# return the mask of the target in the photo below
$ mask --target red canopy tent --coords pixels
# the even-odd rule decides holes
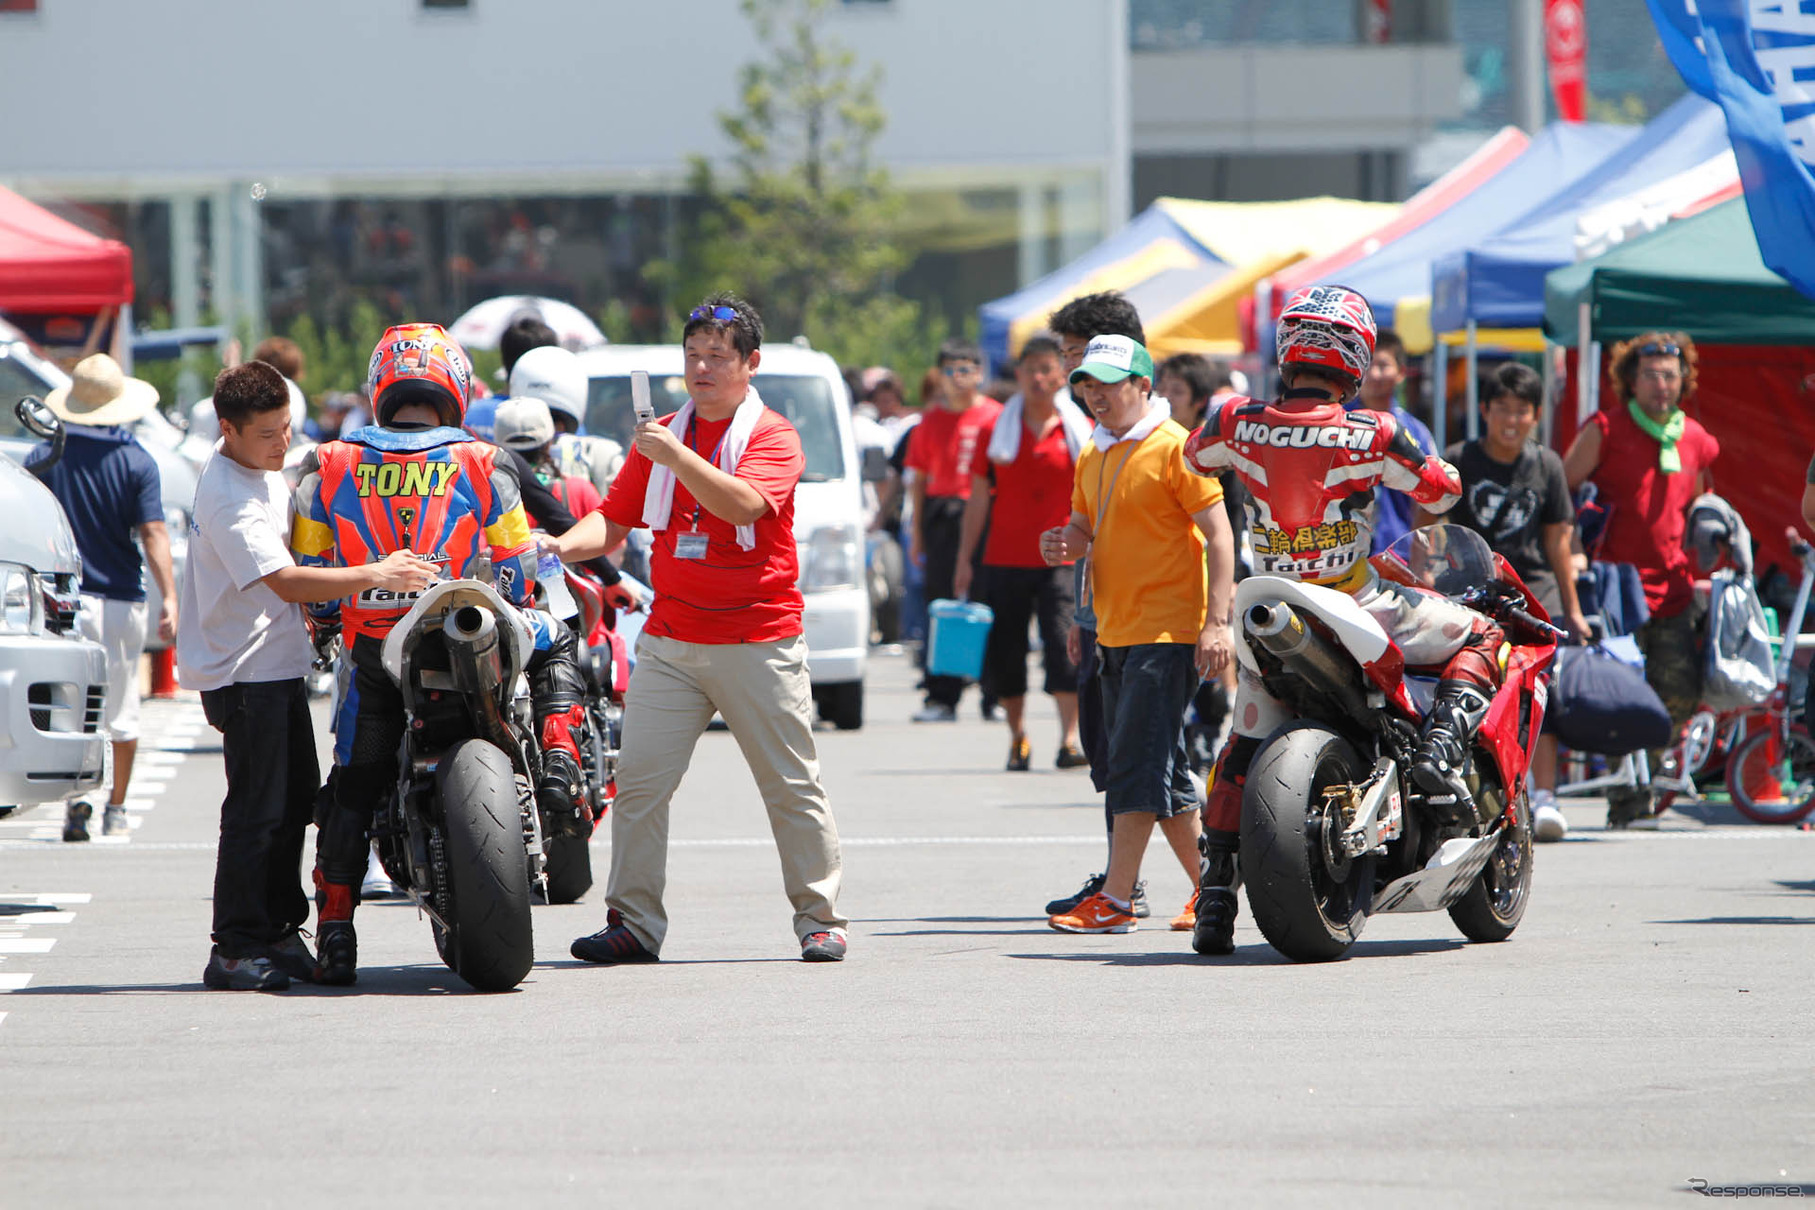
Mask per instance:
[[[120,242],[95,236],[6,189],[0,187],[0,311],[33,314],[91,314],[130,303],[133,297],[133,277],[130,248]]]

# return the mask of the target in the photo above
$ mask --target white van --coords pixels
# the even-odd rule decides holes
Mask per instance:
[[[865,532],[861,475],[852,434],[848,390],[837,365],[830,356],[791,344],[764,345],[754,384],[766,405],[786,418],[798,430],[805,456],[805,468],[796,492],[794,525],[800,558],[800,584],[805,601],[804,625],[813,692],[821,715],[843,731],[861,727],[870,609],[865,573]],[[681,347],[611,345],[578,354],[591,380],[585,429],[590,433],[611,438],[629,449],[635,425],[630,396],[630,373],[635,370],[648,371],[656,414],[665,416],[687,401]]]

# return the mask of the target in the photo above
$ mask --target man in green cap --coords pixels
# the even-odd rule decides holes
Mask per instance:
[[[1171,418],[1166,400],[1151,397],[1153,365],[1146,347],[1126,336],[1104,335],[1090,340],[1083,363],[1070,375],[1071,388],[1096,423],[1091,439],[1078,458],[1069,523],[1041,535],[1042,555],[1051,566],[1089,559],[1084,583],[1096,615],[1103,725],[1108,738],[1106,801],[1114,820],[1109,869],[1101,890],[1048,921],[1055,930],[1084,933],[1127,933],[1136,927],[1131,900],[1145,849],[1157,822],[1184,870],[1192,895],[1175,927],[1189,929],[1198,876],[1199,803],[1189,772],[1183,729],[1184,711],[1201,678],[1217,676],[1230,660],[1234,554],[1232,536],[1218,481],[1194,474],[1181,458],[1188,432]]]
[[[1588,480],[1596,485],[1598,502],[1609,511],[1598,556],[1602,561],[1633,564],[1638,571],[1651,617],[1635,634],[1646,660],[1646,676],[1680,728],[1697,707],[1701,688],[1699,643],[1703,610],[1696,605],[1690,562],[1683,543],[1688,507],[1697,495],[1712,489],[1709,468],[1719,454],[1719,442],[1681,408],[1695,390],[1697,357],[1686,333],[1647,332],[1614,347],[1611,371],[1625,403],[1592,415],[1579,431],[1564,460],[1565,475],[1572,491]],[[1609,827],[1655,826],[1649,787],[1625,787],[1609,794]],[[1651,752],[1653,770],[1662,753]]]

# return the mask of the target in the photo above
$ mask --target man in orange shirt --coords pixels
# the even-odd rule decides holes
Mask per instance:
[[[941,347],[937,364],[945,385],[937,406],[929,406],[911,436],[904,467],[915,472],[911,487],[913,524],[908,552],[910,560],[924,567],[924,600],[955,599],[955,581],[964,511],[971,489],[971,466],[978,447],[987,443],[1002,405],[979,394],[983,369],[982,353],[973,344],[950,340]],[[959,677],[927,675],[925,706],[912,717],[915,722],[954,721],[965,682]]]
[[[1108,874],[1101,890],[1048,922],[1058,931],[1125,934],[1137,926],[1130,901],[1156,821],[1191,883],[1191,899],[1173,927],[1189,930],[1199,874],[1197,793],[1190,779],[1182,725],[1186,707],[1200,680],[1220,675],[1232,652],[1233,540],[1218,482],[1194,475],[1181,458],[1188,432],[1171,419],[1166,401],[1150,399],[1153,366],[1146,348],[1126,336],[1094,338],[1070,382],[1098,423],[1076,469],[1070,521],[1041,535],[1042,554],[1050,566],[1090,558],[1086,584],[1096,611],[1104,727],[1108,737],[1107,805],[1114,818]]]

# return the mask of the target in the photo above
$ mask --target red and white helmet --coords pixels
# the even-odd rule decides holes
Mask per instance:
[[[1324,285],[1298,289],[1285,302],[1277,326],[1278,363],[1283,373],[1291,367],[1314,367],[1351,380],[1357,388],[1367,372],[1375,348],[1377,329],[1371,307],[1362,295],[1343,286]]]

